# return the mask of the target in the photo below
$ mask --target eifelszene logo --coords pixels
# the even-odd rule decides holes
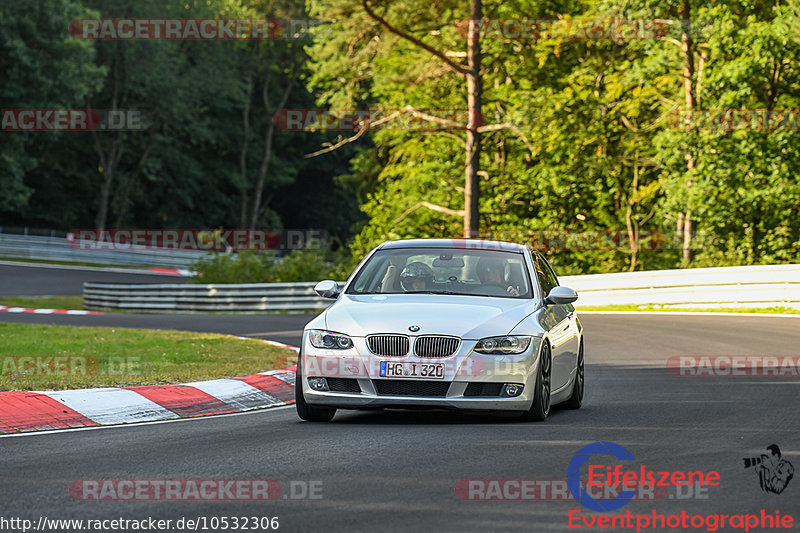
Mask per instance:
[[[616,443],[604,441],[592,443],[580,449],[569,463],[567,474],[567,484],[573,498],[583,506],[594,511],[603,512],[614,511],[626,505],[636,494],[635,487],[654,487],[717,486],[721,483],[719,471],[680,471],[655,471],[647,469],[643,464],[630,470],[623,470],[624,465],[618,464],[612,467],[593,463],[589,460],[596,455],[612,455],[620,461],[633,461],[634,457],[627,449]],[[588,463],[587,487],[620,487],[626,489],[603,498],[594,499],[580,484],[580,475],[581,467]]]
[[[758,474],[760,486],[763,491],[776,494],[782,493],[792,478],[794,473],[794,468],[791,462],[783,458],[780,449],[775,443],[767,447],[769,454],[763,454],[759,457],[743,458],[744,468],[755,468]]]

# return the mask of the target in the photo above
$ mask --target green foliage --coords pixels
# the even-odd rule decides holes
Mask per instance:
[[[201,274],[190,279],[192,283],[254,283],[320,281],[324,279],[339,281],[347,279],[355,266],[352,257],[344,247],[335,251],[327,250],[295,250],[280,259],[270,254],[247,252],[241,252],[237,254],[217,254],[199,262],[192,267]]]
[[[301,2],[258,0],[235,1],[127,0],[54,0],[47,2],[0,2],[0,69],[5,75],[0,90],[3,108],[118,108],[139,110],[149,118],[147,131],[105,132],[89,133],[4,133],[0,149],[0,224],[64,230],[93,227],[100,206],[100,188],[111,169],[103,167],[98,149],[108,156],[115,145],[122,149],[110,183],[106,228],[241,228],[241,203],[252,200],[265,149],[265,133],[274,112],[263,107],[263,85],[269,75],[268,97],[276,106],[295,66],[300,74],[285,108],[313,108],[313,98],[305,87],[303,40],[227,41],[96,41],[75,39],[67,32],[71,21],[80,18],[307,18]],[[330,136],[277,131],[272,142],[272,156],[265,175],[257,228],[326,229],[343,240],[351,236],[353,223],[361,217],[355,193],[334,183],[334,176],[347,172],[350,150],[343,150],[320,168],[317,161],[302,158]],[[249,132],[244,136],[243,112],[250,105]],[[242,180],[241,157],[243,144],[246,148],[246,173]],[[301,197],[292,203],[283,199],[300,191]],[[300,208],[315,200],[315,210]]]
[[[0,6],[0,69],[3,79],[0,83],[0,100],[4,109],[58,109],[83,107],[83,99],[98,87],[105,70],[93,64],[94,50],[91,43],[75,40],[67,32],[71,19],[96,17],[96,12],[89,10],[77,0],[53,0],[49,2],[3,2]],[[36,156],[57,148],[70,134],[41,135],[3,132],[0,147],[0,211],[24,211],[36,189],[24,178],[38,167],[49,173],[53,168]]]
[[[380,129],[315,158],[305,155],[344,140],[350,132],[273,132],[271,160],[261,173],[272,114],[263,97],[276,104],[294,75],[297,79],[285,108],[464,110],[467,106],[466,79],[435,56],[389,31],[367,15],[360,0],[166,0],[52,0],[46,3],[4,2],[0,10],[0,68],[6,75],[0,89],[5,108],[121,107],[144,110],[156,119],[147,131],[91,136],[80,134],[4,134],[0,150],[0,225],[35,225],[59,229],[93,226],[107,169],[101,168],[98,147],[107,154],[117,142],[123,149],[110,186],[108,226],[160,228],[238,227],[252,204],[258,178],[264,177],[262,204],[255,227],[327,229],[345,243],[356,233],[349,249],[356,260],[384,240],[411,237],[452,237],[461,235],[465,155],[463,129],[429,132]],[[480,189],[481,229],[488,232],[562,229],[568,231],[663,232],[668,239],[661,250],[577,249],[557,251],[550,257],[563,274],[684,266],[675,230],[678,217],[691,210],[694,227],[691,267],[800,261],[800,160],[798,131],[679,130],[671,119],[685,104],[680,22],[662,39],[609,40],[490,38],[482,40],[483,114],[489,129],[482,134]],[[800,2],[722,0],[710,3],[690,0],[698,108],[705,109],[800,109]],[[121,17],[314,18],[327,22],[314,30],[314,41],[81,41],[67,35],[73,18]],[[393,26],[465,65],[467,0],[372,0],[370,5]],[[219,256],[200,265],[206,279],[221,282],[344,279],[353,260],[326,252],[297,251],[277,263],[262,255]],[[512,2],[482,2],[486,19],[620,18],[681,20],[677,0],[519,0]],[[687,172],[687,155],[696,163],[691,173]],[[242,117],[249,107],[249,130]]]
[[[662,232],[667,238],[661,250],[633,252],[629,249],[559,251],[552,259],[563,274],[680,267],[683,263],[674,229],[678,215],[691,210],[694,225],[692,266],[789,262],[800,260],[800,222],[795,215],[800,207],[798,146],[800,131],[681,131],[668,118],[685,105],[678,1],[622,2],[618,0],[534,2],[526,0],[509,3],[484,2],[484,16],[491,19],[575,17],[665,19],[676,21],[663,39],[619,40],[545,40],[497,38],[483,39],[483,112],[487,124],[511,123],[517,128],[502,128],[483,134],[481,197],[481,228],[488,231],[558,229],[579,232],[595,230]],[[697,106],[706,109],[800,109],[799,2],[754,4],[735,0],[711,3],[691,2]],[[314,74],[309,81],[323,104],[399,109],[405,107],[449,109],[465,107],[465,80],[427,52],[385,30],[366,16],[358,0],[311,0],[312,14],[337,20],[328,36],[310,48]],[[361,255],[383,240],[407,237],[448,237],[460,234],[461,217],[419,206],[423,200],[455,211],[463,206],[464,133],[456,130],[437,135],[392,131],[373,132],[374,148],[353,160],[353,172],[344,178],[359,188],[369,220],[354,241],[353,254]],[[442,51],[464,52],[467,43],[451,31],[467,14],[468,2],[372,2],[377,12],[397,28]],[[691,175],[687,174],[687,153],[696,161]]]

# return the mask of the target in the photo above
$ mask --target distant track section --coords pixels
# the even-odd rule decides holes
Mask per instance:
[[[174,271],[164,272],[155,272],[143,269],[103,268],[67,265],[57,265],[4,261],[0,261],[0,297],[5,296],[82,296],[83,282],[130,283],[162,283],[181,284],[186,283],[187,278],[181,276]]]

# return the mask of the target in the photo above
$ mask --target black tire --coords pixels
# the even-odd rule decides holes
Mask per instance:
[[[302,386],[303,379],[301,371],[301,367],[302,353],[298,357],[295,388],[295,403],[298,416],[305,421],[316,422],[330,422],[336,413],[336,408],[317,407],[309,405],[305,400],[303,395]]]
[[[551,376],[552,370],[552,355],[549,343],[544,342],[541,350],[539,368],[536,381],[536,388],[533,401],[531,408],[520,417],[526,421],[544,421],[548,416],[550,409]]]
[[[581,339],[579,347],[576,365],[576,377],[574,382],[572,394],[568,400],[561,405],[564,409],[578,409],[582,406],[582,402],[584,394],[585,383],[584,374],[584,348],[583,339]]]

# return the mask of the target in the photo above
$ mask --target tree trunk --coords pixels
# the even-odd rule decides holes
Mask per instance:
[[[135,168],[126,181],[120,201],[114,228],[121,228],[127,213],[131,194],[138,180],[139,175],[147,160],[154,145],[155,133],[156,124],[151,126],[152,129],[145,148]]]
[[[108,211],[108,205],[110,193],[110,187],[113,180],[113,170],[109,168],[110,169],[103,168],[103,180],[101,184],[98,200],[98,210],[96,214],[94,225],[96,230],[102,232],[105,228]]]
[[[470,30],[468,34],[468,50],[467,97],[469,119],[466,134],[465,150],[466,154],[464,204],[464,237],[468,238],[479,233],[480,226],[479,200],[480,188],[479,180],[481,139],[478,129],[482,124],[482,94],[480,24],[482,17],[482,0],[471,0]]]
[[[98,206],[95,221],[95,229],[101,231],[105,229],[108,216],[108,210],[111,186],[115,176],[118,165],[123,153],[122,144],[121,133],[116,133],[116,139],[111,142],[111,147],[106,155],[95,132],[93,130],[95,149],[99,156],[101,169],[102,179],[98,199]]]
[[[638,192],[639,174],[639,165],[635,164],[633,170],[633,178],[631,190],[631,194],[627,201],[626,211],[625,216],[627,232],[630,244],[630,258],[629,271],[634,272],[637,262],[639,246],[639,236],[638,225],[635,225],[633,217],[633,210],[634,202],[631,198]]]
[[[286,86],[280,101],[275,109],[271,107],[268,93],[270,80],[270,76],[268,73],[263,86],[262,95],[262,99],[268,118],[264,141],[264,151],[255,188],[252,202],[248,229],[255,229],[258,218],[263,208],[262,201],[263,191],[272,154],[272,149],[275,125],[271,117],[274,112],[285,107],[297,79],[299,69],[297,65],[293,65],[292,75]]]
[[[95,149],[99,157],[102,177],[98,199],[98,206],[95,219],[95,229],[101,231],[105,229],[107,221],[111,185],[114,179],[117,167],[123,152],[122,133],[118,131],[114,134],[107,154],[105,153],[96,130],[92,128],[92,133]],[[121,60],[117,57],[112,64],[113,86],[111,110],[116,111],[118,107],[120,86],[120,68],[119,64]]]
[[[269,165],[272,155],[272,145],[275,127],[273,122],[270,120],[267,127],[267,131],[265,136],[264,149],[264,153],[260,167],[251,208],[250,219],[248,229],[255,229],[258,217],[262,208],[262,198],[264,185]]]
[[[247,90],[244,102],[245,106],[242,112],[242,121],[243,125],[242,140],[242,144],[240,150],[240,181],[239,185],[240,193],[240,228],[245,228],[247,223],[247,193],[248,189],[247,166],[247,151],[250,126],[250,114],[253,82],[252,75],[248,75],[246,79],[247,81]]]
[[[687,116],[692,116],[692,111],[696,105],[696,100],[694,82],[694,46],[690,31],[691,25],[691,12],[688,0],[683,0],[680,7],[682,21],[681,50],[683,57],[683,68],[684,88]],[[691,259],[692,222],[692,211],[688,205],[684,216],[682,232],[683,234],[682,255],[684,262],[688,263]],[[695,165],[695,158],[691,146],[686,155],[687,167],[687,194],[692,186],[692,176]]]

